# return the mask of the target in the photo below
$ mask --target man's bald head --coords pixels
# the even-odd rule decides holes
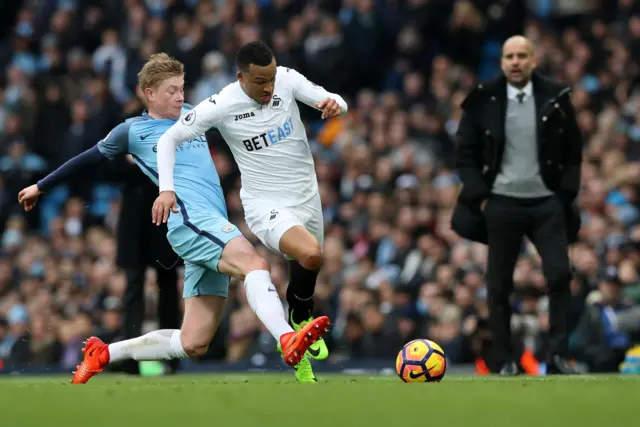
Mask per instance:
[[[533,47],[531,41],[525,37],[520,35],[516,35],[509,38],[504,42],[502,51],[504,55],[505,50],[520,49],[525,49],[529,51],[533,56]]]
[[[536,65],[534,55],[533,46],[529,39],[519,35],[511,37],[505,41],[502,48],[501,65],[503,72],[509,83],[517,87],[523,87],[527,84]]]

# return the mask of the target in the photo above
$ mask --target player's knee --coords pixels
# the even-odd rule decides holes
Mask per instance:
[[[323,256],[321,248],[319,244],[305,248],[302,252],[298,260],[298,261],[304,268],[308,270],[315,271],[319,270],[322,266],[323,262]]]
[[[240,269],[241,272],[240,277],[236,277],[240,280],[245,280],[246,276],[250,273],[254,271],[266,270],[269,271],[270,267],[268,261],[264,258],[256,253],[247,257],[243,260],[242,265]]]
[[[221,273],[234,277],[236,279],[244,281],[250,272],[258,270],[270,270],[269,264],[255,249],[245,238],[238,238],[233,240],[224,250],[218,268]]]
[[[247,266],[247,274],[252,271],[261,270],[267,270],[271,269],[267,260],[261,256],[257,254],[253,255],[248,261]]]

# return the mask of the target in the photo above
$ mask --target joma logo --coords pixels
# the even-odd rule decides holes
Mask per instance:
[[[249,112],[251,113],[245,113],[237,115],[235,115],[235,121],[237,121],[248,118],[253,117],[255,117],[255,113],[253,112]]]

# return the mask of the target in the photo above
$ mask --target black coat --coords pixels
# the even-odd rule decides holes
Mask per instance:
[[[487,243],[486,223],[480,207],[483,201],[490,196],[494,180],[500,172],[505,145],[505,123],[507,99],[507,84],[504,76],[486,83],[478,85],[467,97],[463,103],[463,115],[458,129],[456,153],[456,168],[463,184],[452,219],[452,228],[462,237],[478,242]],[[538,157],[542,178],[546,186],[559,197],[564,207],[569,243],[576,242],[580,225],[579,212],[574,202],[579,190],[583,142],[570,97],[570,87],[547,79],[534,72],[532,76],[533,91],[536,107]]]
[[[131,269],[150,267],[161,267],[169,269],[175,267],[179,259],[171,247],[167,239],[167,224],[157,226],[151,222],[151,213],[153,204],[158,195],[158,187],[134,165],[129,163],[124,156],[119,156],[111,162],[124,179],[124,185],[122,189],[122,198],[117,235],[117,263],[120,268]]]

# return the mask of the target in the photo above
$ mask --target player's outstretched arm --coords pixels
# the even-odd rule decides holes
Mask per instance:
[[[20,191],[18,197],[18,202],[24,207],[25,211],[31,211],[36,204],[39,196],[60,184],[64,183],[70,177],[112,157],[117,154],[125,151],[128,146],[128,125],[122,124],[115,128],[101,141],[97,145],[86,151],[72,158],[38,182]]]
[[[157,225],[167,222],[170,212],[178,213],[174,185],[174,171],[177,145],[201,135],[210,129],[217,126],[220,119],[221,108],[215,95],[203,101],[190,111],[186,113],[169,129],[161,136],[158,142],[157,157],[159,189],[160,194],[154,203],[152,210],[152,222]]]
[[[25,211],[31,211],[36,204],[39,196],[54,187],[66,181],[68,177],[87,168],[88,167],[106,159],[100,152],[96,145],[94,147],[74,157],[52,172],[37,183],[25,188],[18,193],[18,202],[24,207]]]
[[[348,112],[348,107],[346,102],[340,95],[329,92],[322,87],[311,82],[303,75],[294,69],[286,68],[286,78],[290,80],[294,90],[294,97],[298,100],[313,108],[322,111],[322,118],[324,119],[345,114]]]

